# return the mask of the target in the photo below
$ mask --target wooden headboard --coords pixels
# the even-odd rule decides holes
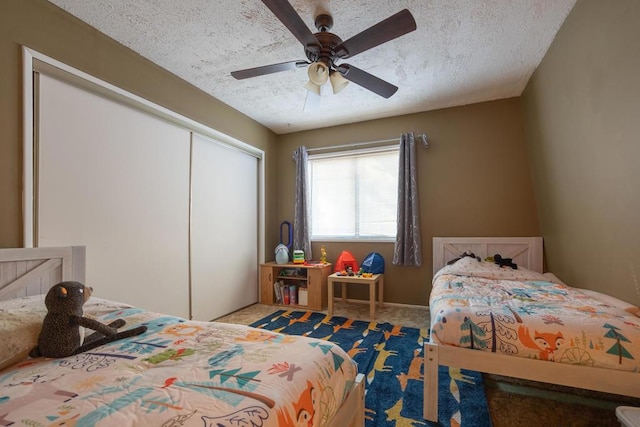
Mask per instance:
[[[499,254],[504,258],[512,258],[517,265],[543,274],[543,237],[433,237],[433,274],[439,271],[450,260],[458,257],[467,250],[482,258]]]
[[[73,246],[71,247],[32,248],[6,249],[0,249],[0,300],[6,300],[26,296],[46,294],[50,287],[62,281],[78,281],[84,283],[86,275],[85,266],[85,246]]]

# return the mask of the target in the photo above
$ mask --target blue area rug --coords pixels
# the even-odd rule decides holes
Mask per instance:
[[[368,322],[338,317],[330,317],[322,313],[309,311],[290,311],[280,310],[250,325],[256,327],[292,335],[302,335],[326,340],[339,344],[358,364],[358,371],[367,377],[365,405],[366,427],[445,426],[480,427],[491,426],[490,418],[481,373],[445,367],[439,367],[439,424],[434,424],[423,419],[423,343],[427,338],[429,330],[397,326],[387,323]]]

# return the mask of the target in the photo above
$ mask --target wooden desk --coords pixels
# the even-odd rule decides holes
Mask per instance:
[[[342,283],[342,301],[346,302],[346,283],[365,285],[369,285],[370,295],[369,299],[370,309],[370,316],[371,320],[375,320],[375,293],[376,283],[378,286],[378,304],[381,309],[383,307],[384,279],[383,274],[375,274],[371,277],[353,276],[344,276],[333,273],[328,278],[328,315],[332,316],[333,312],[334,288],[334,283]]]

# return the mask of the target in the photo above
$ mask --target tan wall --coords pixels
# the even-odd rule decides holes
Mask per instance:
[[[0,165],[0,192],[3,202],[0,212],[0,247],[20,246],[22,242],[21,184],[22,180],[21,81],[21,45],[27,46],[266,151],[267,167],[267,188],[266,253],[269,260],[278,241],[279,222],[286,219],[293,221],[293,164],[290,154],[296,146],[303,144],[312,147],[398,137],[400,133],[410,130],[429,133],[432,145],[429,150],[419,149],[419,159],[422,219],[423,268],[400,268],[391,265],[393,244],[325,243],[331,259],[343,249],[349,249],[360,259],[373,250],[382,253],[387,261],[387,301],[425,305],[430,290],[431,264],[431,236],[528,236],[540,234],[524,141],[523,124],[519,99],[511,99],[357,124],[277,136],[262,126],[148,61],[44,0],[3,0],[0,4]],[[315,253],[319,253],[319,244],[314,244]]]
[[[296,146],[305,145],[309,148],[399,137],[402,132],[428,133],[432,147],[425,151],[419,144],[418,159],[423,255],[423,268],[391,266],[393,243],[324,243],[331,261],[344,249],[350,250],[360,262],[368,252],[379,251],[386,260],[385,289],[385,300],[397,303],[426,305],[430,289],[432,249],[431,240],[435,236],[539,236],[539,229],[519,98],[509,99],[361,123],[283,135],[278,137],[279,153],[279,221],[288,220],[293,223],[294,163],[291,156]],[[319,257],[320,243],[313,243],[314,259]],[[354,297],[364,298],[364,293],[355,291]]]
[[[640,57],[637,47],[640,36],[640,3],[636,0],[618,0],[614,2],[603,2],[599,0],[579,0],[556,37],[550,49],[529,83],[523,97],[523,104],[542,233],[545,240],[546,261],[550,270],[572,285],[606,292],[640,306],[640,166],[640,119]]]
[[[266,151],[267,220],[267,247],[271,249],[278,241],[276,212],[276,162],[268,159],[274,159],[275,135],[264,127],[126,48],[48,2],[44,0],[1,0],[0,5],[0,116],[0,196],[2,201],[0,209],[0,247],[18,247],[22,245],[22,152],[21,45],[26,46],[104,80],[206,125]]]

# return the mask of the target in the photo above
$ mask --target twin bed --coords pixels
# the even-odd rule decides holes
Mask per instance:
[[[238,426],[242,425],[271,426],[362,426],[364,422],[364,383],[353,360],[338,346],[326,341],[284,335],[240,325],[193,321],[151,312],[121,303],[99,299],[99,288],[84,306],[85,315],[107,323],[117,318],[126,320],[126,329],[144,323],[148,329],[144,334],[102,346],[92,351],[61,359],[27,359],[27,353],[34,345],[45,313],[44,296],[50,287],[63,280],[85,281],[84,247],[32,249],[0,249],[0,357],[0,425],[77,425]]]
[[[106,323],[118,317],[127,320],[127,328],[146,323],[148,331],[142,335],[118,341],[89,352],[62,359],[27,359],[27,353],[34,346],[45,312],[44,295],[51,286],[63,280],[85,281],[85,256],[83,247],[0,249],[0,425],[120,425],[205,426],[276,425],[362,426],[364,422],[364,383],[352,359],[336,345],[325,341],[284,335],[248,327],[214,322],[198,322],[150,312],[129,305],[92,297],[85,305],[85,313]],[[476,371],[636,397],[640,398],[640,320],[636,307],[620,304],[614,299],[572,288],[548,273],[542,274],[542,238],[434,238],[434,280],[430,299],[431,335],[424,347],[424,418],[437,422],[438,396],[438,364]],[[497,253],[514,260],[517,270],[467,257],[445,266],[468,249],[483,260]]]
[[[608,296],[567,286],[552,274],[543,273],[542,238],[434,238],[434,276],[429,305],[431,313],[430,338],[424,348],[424,418],[436,422],[438,403],[438,365],[452,366],[476,371],[636,397],[640,397],[640,320],[638,308]],[[483,260],[495,254],[512,259],[519,268],[501,267]],[[447,265],[468,250],[480,258],[464,257]]]

